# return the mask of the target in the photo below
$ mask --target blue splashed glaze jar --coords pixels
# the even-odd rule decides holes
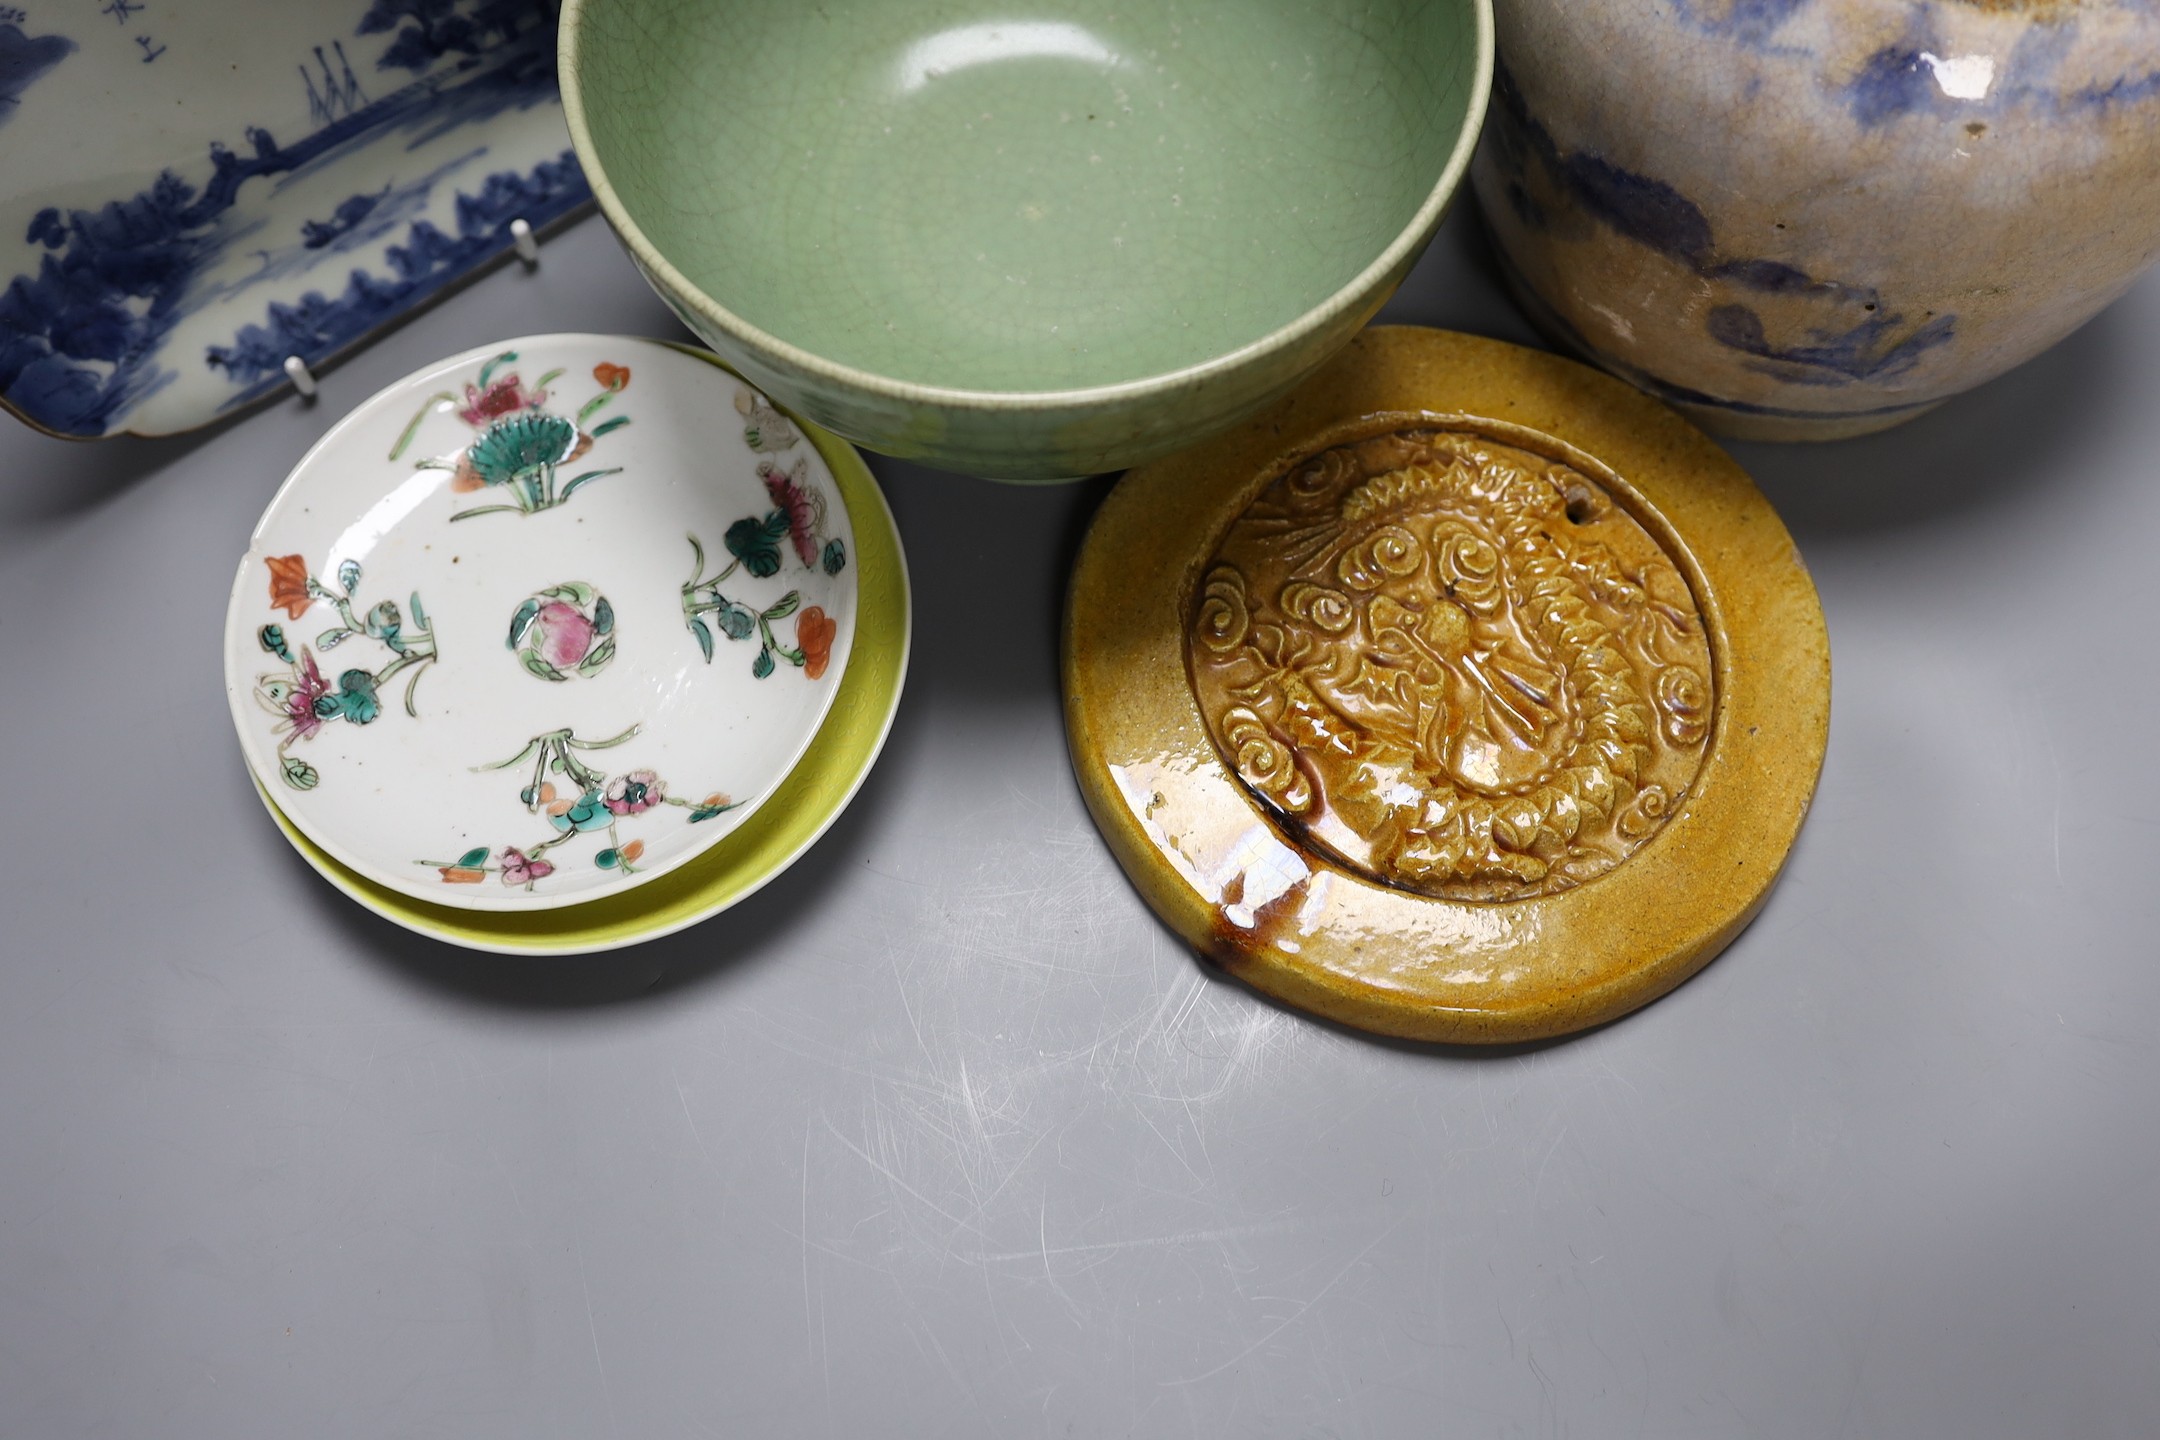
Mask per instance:
[[[1681,408],[1706,429],[1737,438],[1788,440],[1843,438],[1893,426],[2040,353],[2118,297],[2160,252],[2160,0],[1502,0],[1497,7],[1500,69],[1474,183],[1516,297],[1550,337]]]

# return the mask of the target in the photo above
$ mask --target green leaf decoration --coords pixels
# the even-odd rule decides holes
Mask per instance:
[[[753,678],[762,679],[771,675],[776,667],[770,648],[761,647],[752,667]]]
[[[588,483],[621,472],[623,466],[584,472],[562,488],[557,497],[556,504],[566,502],[574,492]]]
[[[292,663],[293,658],[281,627],[275,624],[267,624],[258,631],[258,641],[261,648],[288,663]]]
[[[464,852],[456,863],[456,868],[476,868],[485,864],[491,852],[488,846],[479,846]]]
[[[582,582],[572,581],[543,589],[539,594],[542,598],[563,600],[582,610],[592,605],[598,593],[591,585]]]
[[[693,809],[688,818],[688,823],[698,823],[716,816],[724,812],[724,807],[698,807]]]
[[[578,431],[569,421],[542,411],[528,410],[496,422],[468,447],[466,459],[485,484],[492,486],[529,476],[549,466],[561,463],[577,445]]]
[[[630,423],[630,418],[626,416],[616,416],[605,421],[594,427],[589,433],[596,439]]]
[[[615,619],[614,610],[611,603],[604,596],[600,596],[593,603],[593,621],[596,633],[603,636],[609,635],[613,631]]]
[[[528,785],[520,790],[519,795],[520,801],[530,807],[538,805],[539,793],[537,787]]]
[[[343,643],[353,632],[340,628],[326,631],[317,637],[317,648],[327,651]]]
[[[505,648],[515,650],[543,606],[537,597],[527,599],[521,604],[511,620]]]
[[[460,521],[491,513],[522,511],[523,507],[515,505],[492,505],[471,509],[453,514],[449,519],[453,522]]]
[[[617,391],[604,389],[580,407],[576,417],[577,423],[581,425],[592,415],[609,403]]]
[[[413,627],[424,632],[430,628],[427,616],[416,590],[409,597],[409,609]]]
[[[746,608],[730,601],[725,607],[714,613],[722,629],[731,639],[739,640],[748,638],[756,628],[756,616]]]
[[[416,411],[387,457],[391,461],[397,461],[412,441],[424,420],[439,407],[447,407],[455,403],[456,396],[447,391],[439,391],[427,398]],[[427,460],[419,463],[418,469],[444,468],[439,461]]]
[[[326,718],[340,717],[355,725],[366,725],[380,716],[381,710],[375,677],[368,671],[355,668],[340,673],[338,693],[318,697],[314,707],[317,715]]]
[[[731,526],[724,537],[726,546],[755,578],[767,578],[777,573],[780,567],[779,542],[788,533],[785,513],[774,511],[763,520],[747,517]]]
[[[782,619],[794,613],[800,605],[799,592],[791,591],[763,612],[763,618],[769,621]]]
[[[418,685],[427,668],[426,662],[413,669],[407,682],[403,705],[406,713],[415,719],[420,718],[416,706],[416,693]]]
[[[319,772],[308,763],[296,757],[287,756],[281,762],[281,775],[284,782],[294,789],[304,791],[314,789],[320,781]]]
[[[383,600],[370,609],[364,618],[364,628],[369,636],[380,639],[395,634],[402,626],[402,614],[393,601]]]
[[[765,542],[762,522],[754,515],[739,520],[730,526],[724,537],[724,542],[728,550],[739,557],[746,548],[755,548]]]
[[[840,539],[835,538],[826,542],[821,555],[821,567],[827,575],[837,575],[846,566],[846,553],[844,544]]]
[[[477,388],[485,390],[495,370],[503,364],[517,362],[518,356],[516,351],[501,352],[486,362],[479,373],[477,384]]]
[[[598,673],[614,658],[616,647],[614,639],[609,638],[596,647],[575,667],[579,675],[589,677]]]
[[[349,558],[341,562],[336,573],[341,587],[349,598],[358,587],[362,572],[361,566],[357,560]]]
[[[693,617],[689,623],[707,663],[711,663],[714,657],[714,641],[711,632],[702,619]]]
[[[565,682],[568,677],[549,663],[536,652],[528,651],[520,651],[520,663],[528,672],[542,679],[557,682]]]
[[[620,859],[619,852],[613,848],[601,850],[594,858],[594,862],[599,869],[613,869],[617,867]]]

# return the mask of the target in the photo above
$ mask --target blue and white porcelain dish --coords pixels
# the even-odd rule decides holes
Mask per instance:
[[[33,426],[66,437],[176,433],[208,423],[287,387],[286,358],[317,369],[510,252],[518,219],[540,232],[589,206],[591,195],[571,150],[556,88],[554,0],[11,0],[0,4],[0,403]]]
[[[1708,429],[1747,439],[1831,439],[1895,425],[2040,353],[2116,298],[2160,253],[2160,0],[1514,0],[1498,8],[1499,61],[1490,129],[1472,176],[1514,290],[1545,333],[1675,405]]]

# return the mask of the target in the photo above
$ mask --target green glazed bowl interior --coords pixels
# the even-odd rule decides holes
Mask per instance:
[[[564,19],[565,92],[578,149],[612,222],[656,283],[710,339],[714,329],[829,381],[905,398],[1049,396],[1139,386],[1295,340],[1415,258],[1458,180],[1482,116],[1490,38],[1485,0],[956,0],[570,0]]]

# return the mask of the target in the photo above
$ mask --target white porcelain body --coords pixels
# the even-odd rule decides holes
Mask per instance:
[[[1547,333],[1725,434],[1776,439],[1832,438],[1898,423],[2039,353],[2112,301],[2160,252],[2160,7],[2147,0],[2015,4],[1897,0],[1508,0],[1497,6],[1499,54],[1491,127],[1472,173],[1484,212],[1524,305]]]
[[[655,341],[552,335],[504,342],[437,363],[371,398],[330,431],[298,465],[262,518],[232,590],[224,644],[229,704],[251,770],[300,830],[357,873],[423,900],[476,909],[548,908],[612,893],[677,868],[737,827],[788,773],[816,733],[844,672],[855,629],[854,533],[831,474],[814,448],[719,366]],[[530,511],[503,498],[515,481],[474,486],[487,436],[541,433],[551,415],[576,429],[575,455],[553,477],[555,502]],[[805,562],[771,477],[784,480],[816,542]],[[740,562],[727,536],[745,520],[773,566]]]

